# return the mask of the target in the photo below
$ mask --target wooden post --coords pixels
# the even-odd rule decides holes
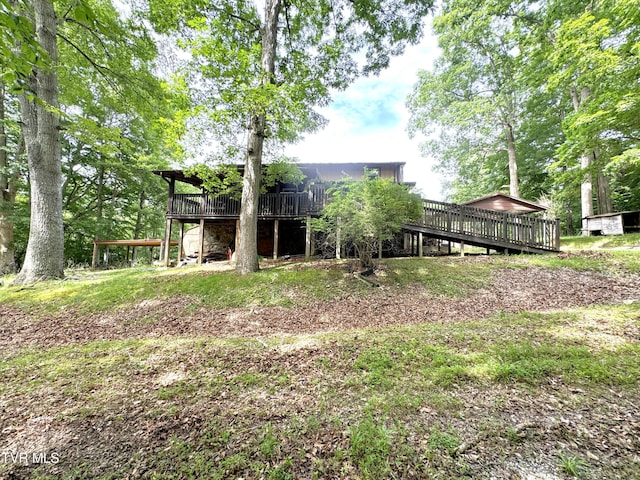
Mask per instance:
[[[178,244],[178,253],[177,260],[178,264],[181,261],[183,248],[184,236],[184,222],[180,221],[179,239]]]
[[[419,257],[423,257],[423,234],[424,233],[420,232],[418,234],[418,255]]]
[[[131,246],[127,245],[126,256],[126,263],[129,264],[130,247]]]
[[[94,269],[96,268],[98,263],[99,249],[99,245],[94,242],[92,261],[92,269]]]
[[[172,227],[172,219],[167,219],[165,232],[164,247],[164,264],[167,268],[170,263],[170,247]]]
[[[336,242],[336,259],[340,259],[341,257],[341,233],[340,222],[340,218],[337,218]]]
[[[311,258],[312,249],[311,248],[311,217],[309,214],[306,219],[305,243],[305,261],[309,261]]]
[[[382,259],[383,243],[382,239],[378,239],[378,259]]]
[[[240,221],[238,220],[236,220],[236,228],[235,241],[235,245],[234,252],[238,252],[237,251],[239,247],[240,235]]]
[[[104,250],[104,264],[107,265],[109,264],[109,246],[107,245]]]
[[[199,241],[199,242],[198,265],[202,265],[203,261],[204,239],[204,219],[200,219]]]
[[[503,241],[506,242],[508,241],[508,216],[507,212],[503,212]]]
[[[465,256],[464,249],[465,245],[464,242],[460,242],[460,256],[463,257]]]
[[[279,230],[279,219],[275,219],[274,222],[274,232],[273,239],[274,237],[273,250],[273,260],[277,260],[278,256]],[[308,224],[307,227],[308,229]]]

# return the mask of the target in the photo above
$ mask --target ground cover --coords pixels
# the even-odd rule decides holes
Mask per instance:
[[[538,257],[489,257],[387,260],[376,273],[377,289],[355,278],[348,262],[288,263],[271,265],[245,282],[229,272],[159,270],[74,274],[75,278],[24,290],[4,286],[0,291],[0,456],[0,478],[538,478],[640,478],[640,394],[640,281],[637,251],[588,252]]]

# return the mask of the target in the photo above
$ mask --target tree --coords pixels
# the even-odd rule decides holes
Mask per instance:
[[[524,53],[528,67],[523,78],[531,90],[554,94],[563,104],[559,110],[564,112],[558,126],[564,137],[557,145],[555,162],[550,169],[556,183],[553,187],[554,195],[566,199],[573,195],[580,198],[581,217],[596,213],[606,213],[620,207],[613,200],[622,197],[610,187],[626,191],[629,183],[621,178],[620,172],[630,172],[628,162],[637,162],[638,122],[629,122],[630,117],[639,115],[637,89],[634,84],[637,80],[639,72],[638,56],[634,52],[640,38],[640,7],[638,3],[626,0],[597,2],[570,2],[562,0],[546,0],[535,12],[536,22],[532,24]],[[594,209],[594,193],[598,209]]]
[[[152,0],[150,15],[159,32],[182,32],[182,45],[188,48],[193,58],[191,80],[197,89],[194,98],[213,120],[217,140],[228,146],[223,151],[243,152],[244,172],[237,272],[243,274],[258,270],[257,241],[257,205],[259,194],[261,165],[264,158],[277,155],[277,145],[297,140],[301,134],[319,128],[324,120],[313,110],[316,105],[325,105],[329,102],[331,89],[344,89],[360,74],[376,73],[388,65],[390,57],[401,53],[406,44],[417,41],[422,31],[422,19],[432,6],[431,0],[336,0],[291,1],[266,0],[262,16],[253,2],[245,0],[227,0],[215,2]],[[245,147],[239,147],[234,141],[245,133]]]
[[[517,138],[525,99],[524,90],[517,80],[518,62],[517,8],[502,0],[483,1],[475,0],[448,0],[434,22],[434,31],[438,37],[442,55],[437,61],[433,72],[423,71],[419,73],[419,81],[407,102],[411,112],[410,133],[422,132],[428,135],[437,135],[438,139],[425,143],[425,150],[437,157],[441,169],[454,176],[454,185],[458,191],[457,197],[471,197],[501,189],[506,180],[511,195],[520,196],[520,184],[518,170]]]
[[[380,246],[383,241],[392,239],[401,229],[403,224],[418,220],[423,215],[422,200],[419,195],[410,192],[408,186],[374,176],[368,172],[363,181],[345,181],[327,192],[331,195],[331,201],[324,210],[321,218],[314,224],[314,228],[327,234],[335,242],[349,243],[353,245],[362,267],[367,268],[371,267],[376,246]]]
[[[167,84],[162,84],[150,73],[157,53],[154,43],[133,14],[124,20],[110,2],[87,0],[76,2],[56,2],[55,7],[50,1],[36,0],[9,2],[1,0],[0,22],[11,28],[0,35],[0,51],[12,46],[2,78],[11,82],[11,89],[20,93],[21,114],[29,167],[31,222],[24,265],[15,282],[29,283],[48,278],[57,278],[63,275],[65,240],[83,242],[100,234],[100,227],[106,223],[107,230],[116,222],[127,223],[126,219],[115,214],[126,204],[137,220],[131,229],[140,232],[145,222],[140,215],[140,205],[155,197],[161,186],[151,175],[150,168],[162,168],[167,165],[168,150],[164,147],[158,123],[162,116],[170,117],[171,98],[167,94]],[[105,222],[107,208],[113,208],[111,218]],[[93,214],[92,222],[81,222]],[[107,193],[111,195],[108,206],[105,201]],[[78,260],[77,249],[71,259]],[[89,196],[79,198],[80,191]],[[90,187],[99,184],[95,191]]]
[[[35,66],[27,81],[24,92],[20,96],[20,103],[29,170],[31,213],[30,232],[24,264],[14,283],[19,284],[31,283],[50,278],[61,278],[64,273],[64,238],[62,216],[62,177],[60,157],[58,82],[56,69],[57,55],[57,20],[52,0],[29,0],[29,6],[33,11],[35,32],[38,44],[46,54],[49,63],[44,67]]]

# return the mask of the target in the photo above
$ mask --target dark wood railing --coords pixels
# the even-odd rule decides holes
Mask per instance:
[[[321,188],[316,188],[308,192],[295,192],[269,193],[260,195],[258,209],[258,216],[275,218],[288,217],[297,217],[316,214],[320,212],[327,202],[327,196],[325,190]],[[168,214],[175,217],[191,217],[202,218],[225,217],[239,217],[241,201],[232,196],[227,194],[213,196],[205,194],[174,194],[170,200]]]
[[[471,239],[488,240],[493,242],[553,251],[559,250],[560,236],[559,221],[545,219],[527,215],[518,215],[505,212],[499,212],[443,202],[424,200],[424,215],[419,225],[444,232],[467,236]]]

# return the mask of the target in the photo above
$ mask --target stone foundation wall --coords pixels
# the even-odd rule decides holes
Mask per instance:
[[[204,243],[203,256],[214,254],[222,254],[226,255],[227,248],[235,249],[235,220],[228,222],[220,222],[213,224],[205,224],[204,231]],[[185,231],[183,245],[184,256],[198,256],[199,250],[199,235],[200,227],[196,226]]]

